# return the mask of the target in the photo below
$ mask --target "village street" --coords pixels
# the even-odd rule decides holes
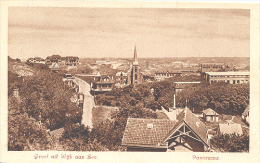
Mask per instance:
[[[75,78],[75,81],[79,87],[79,93],[83,93],[84,94],[84,98],[83,109],[82,122],[80,122],[86,126],[90,126],[88,127],[92,128],[92,110],[95,104],[94,103],[94,98],[90,93],[90,85],[86,82],[81,79],[77,78]]]

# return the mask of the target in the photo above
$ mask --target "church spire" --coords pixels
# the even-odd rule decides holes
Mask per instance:
[[[132,64],[137,65],[138,65],[137,54],[136,50],[136,46],[135,45],[134,54],[134,63]]]

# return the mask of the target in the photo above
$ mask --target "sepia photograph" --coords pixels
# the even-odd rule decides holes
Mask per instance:
[[[248,154],[252,151],[251,124],[259,126],[259,120],[252,120],[253,114],[250,109],[257,109],[250,99],[258,96],[254,96],[251,91],[252,87],[252,59],[251,41],[252,13],[250,9],[242,8],[224,8],[172,7],[108,7],[8,6],[7,28],[8,48],[6,67],[7,71],[7,133],[6,152],[19,151],[28,151],[35,152],[30,156],[32,160],[43,160],[59,158],[64,159],[96,159],[103,156],[91,155],[75,155],[67,152],[108,152],[129,154],[133,155],[140,153],[153,154],[166,152],[177,153],[190,152],[190,161],[207,160],[221,160],[220,156],[213,154],[234,153]],[[36,151],[53,151],[48,154],[35,153]],[[212,153],[210,157],[202,153]],[[259,67],[255,69],[259,75]]]

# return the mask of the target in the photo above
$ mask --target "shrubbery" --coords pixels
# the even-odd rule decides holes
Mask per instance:
[[[249,152],[249,137],[248,133],[243,133],[242,135],[232,134],[231,135],[227,134],[218,134],[212,137],[211,142],[211,144],[212,148],[218,151],[225,152]]]

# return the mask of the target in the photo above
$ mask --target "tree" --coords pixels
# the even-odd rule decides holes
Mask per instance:
[[[247,132],[245,132],[241,135],[233,134],[218,134],[212,137],[211,142],[211,144],[212,148],[218,151],[225,152],[248,152],[249,150],[249,136]]]
[[[8,150],[13,151],[35,150],[45,150],[47,149],[49,144],[48,141],[48,136],[46,131],[46,127],[44,125],[40,124],[33,118],[28,116],[28,114],[22,111],[17,100],[12,97],[9,97],[8,120]]]

